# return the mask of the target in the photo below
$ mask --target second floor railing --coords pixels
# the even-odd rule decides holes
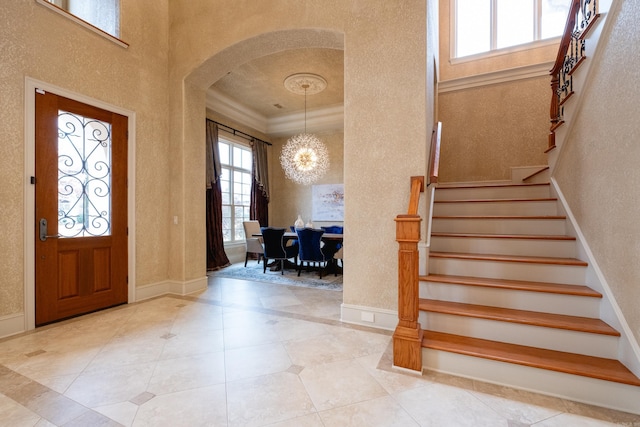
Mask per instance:
[[[555,147],[555,130],[564,123],[564,103],[574,94],[572,74],[585,58],[585,38],[599,16],[598,9],[598,0],[572,0],[564,32],[562,36],[558,53],[553,67],[550,72],[551,78],[552,97],[550,111],[550,117],[549,150]]]

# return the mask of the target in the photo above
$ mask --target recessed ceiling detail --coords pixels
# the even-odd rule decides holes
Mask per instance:
[[[327,81],[321,76],[315,74],[305,73],[297,73],[287,77],[284,81],[284,85],[286,89],[294,93],[302,95],[313,95],[323,91],[327,86]]]

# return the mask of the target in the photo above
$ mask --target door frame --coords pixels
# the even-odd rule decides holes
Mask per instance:
[[[128,163],[127,167],[128,181],[127,195],[128,203],[127,221],[128,229],[128,303],[136,302],[135,259],[135,165],[135,124],[136,114],[132,111],[41,81],[25,76],[25,116],[24,192],[24,330],[31,330],[35,328],[35,188],[30,181],[30,177],[35,176],[35,89],[41,89],[71,99],[126,116],[128,120]]]

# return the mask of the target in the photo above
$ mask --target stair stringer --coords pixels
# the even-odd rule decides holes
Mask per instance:
[[[558,200],[558,211],[566,216],[566,234],[576,238],[576,258],[586,261],[588,265],[586,272],[586,285],[604,295],[600,302],[600,318],[621,333],[618,348],[618,359],[632,372],[640,378],[640,347],[631,330],[616,300],[614,295],[591,250],[555,178],[551,178],[551,192]]]

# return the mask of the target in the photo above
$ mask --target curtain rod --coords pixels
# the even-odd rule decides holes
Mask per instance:
[[[272,147],[271,143],[255,137],[231,127],[216,121],[215,120],[207,119],[207,120],[211,121],[221,127],[226,131],[233,134],[234,136],[237,135],[250,140],[256,140],[264,143]]]

